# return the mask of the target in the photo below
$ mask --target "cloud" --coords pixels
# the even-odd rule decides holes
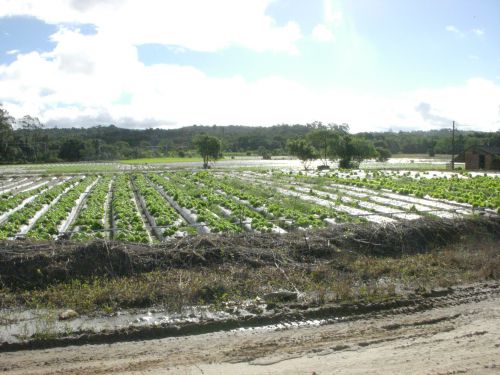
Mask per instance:
[[[338,31],[340,26],[342,25],[343,17],[343,13],[335,7],[332,0],[323,0],[323,16],[324,22],[317,24],[314,28],[311,33],[312,38],[317,41],[322,42],[326,42],[335,41],[334,30]]]
[[[395,129],[422,130],[449,126],[450,119],[469,124],[477,124],[477,130],[497,130],[499,122],[500,85],[481,78],[470,79],[462,86],[406,92],[393,97],[341,89],[314,89],[276,75],[250,81],[236,75],[231,77],[211,77],[196,68],[171,64],[144,65],[138,59],[136,47],[126,44],[108,41],[96,35],[83,35],[74,30],[62,29],[53,37],[57,44],[53,51],[46,53],[34,52],[16,55],[16,60],[7,65],[0,65],[0,101],[13,116],[20,117],[27,114],[38,117],[49,126],[67,127],[106,124],[129,127],[177,127],[195,124],[243,125],[266,126],[281,123],[306,123],[316,120],[326,122],[349,123],[353,132]],[[92,61],[92,69],[82,68],[71,61]]]
[[[475,35],[480,36],[484,35],[485,33],[484,29],[483,29],[476,28],[471,30]]]
[[[452,121],[448,118],[444,117],[431,113],[432,109],[431,105],[429,103],[421,102],[416,106],[415,110],[421,114],[422,118],[426,121],[439,128],[444,127],[448,127]]]
[[[340,10],[335,10],[332,0],[323,0],[323,5],[325,18],[325,22],[328,24],[332,24],[342,20],[343,14]]]
[[[465,37],[466,33],[455,26],[453,25],[447,25],[445,28],[446,31],[453,33],[460,36],[461,37]],[[469,31],[467,31],[467,34],[471,33],[479,37],[483,36],[485,34],[485,30],[480,28],[474,28]]]
[[[439,126],[440,121],[448,120],[449,121],[454,120],[460,123],[474,125],[474,130],[493,131],[499,130],[500,116],[497,109],[500,104],[500,85],[486,79],[477,77],[469,79],[464,85],[438,89],[418,90],[408,95],[408,99],[420,102],[428,103],[430,107],[428,112],[425,112],[425,107],[420,109],[420,114],[424,113],[428,113],[429,117],[429,122]],[[431,116],[438,116],[434,118]]]
[[[94,24],[100,35],[109,39],[118,39],[129,44],[136,45],[151,43],[176,46],[198,51],[212,52],[233,46],[241,47],[257,51],[272,51],[297,54],[298,50],[295,44],[303,37],[300,28],[296,22],[289,22],[284,25],[278,25],[273,18],[266,14],[266,9],[272,0],[215,0],[211,1],[189,0],[178,1],[136,0],[107,0],[103,1],[91,0],[46,0],[42,2],[37,0],[2,0],[0,8],[0,17],[19,15],[32,16],[51,24]]]
[[[330,29],[326,26],[323,24],[319,24],[313,29],[312,34],[313,38],[318,41],[323,42],[327,42],[332,41],[334,40],[334,36]]]
[[[185,0],[173,14],[165,14],[173,2],[154,2],[165,8],[152,7],[152,2],[144,1],[142,8],[133,1],[81,1],[50,0],[39,2],[3,0],[0,13],[32,14],[51,22],[88,22],[97,25],[95,34],[85,34],[73,27],[62,27],[50,37],[56,46],[49,52],[18,53],[13,61],[0,66],[0,101],[13,116],[20,117],[27,114],[38,117],[49,126],[88,126],[111,123],[129,127],[177,127],[195,124],[244,125],[266,126],[281,123],[305,123],[317,120],[325,122],[349,123],[353,132],[394,129],[428,129],[446,125],[444,119],[451,119],[477,125],[477,130],[496,130],[499,124],[500,84],[480,78],[473,78],[459,86],[440,89],[424,89],[391,96],[377,95],[336,88],[314,89],[275,74],[250,81],[237,75],[226,77],[211,77],[194,67],[171,64],[144,65],[138,58],[137,44],[147,40],[158,40],[181,49],[213,50],[232,45],[246,46],[256,51],[269,50],[293,53],[296,40],[301,38],[300,30],[294,23],[278,26],[264,12],[269,1],[260,0],[239,2],[231,0],[228,9],[240,6],[244,9],[232,11],[239,17],[234,20],[216,8],[225,1],[197,2]],[[335,27],[325,21],[318,29],[331,30]],[[58,9],[47,6],[47,2],[62,6]],[[146,25],[146,15],[151,15],[151,25]],[[153,33],[154,25],[158,26],[157,34]]]
[[[449,32],[457,35],[461,37],[465,37],[465,33],[460,30],[460,29],[453,25],[449,25],[445,27],[445,30]]]
[[[168,128],[176,125],[175,124],[152,118],[148,118],[141,120],[129,117],[123,117],[118,119],[114,118],[107,112],[103,111],[83,116],[83,115],[76,117],[74,116],[62,117],[59,112],[57,119],[49,120],[44,124],[48,127],[81,127],[83,123],[87,126],[93,126],[102,125],[106,126],[111,124],[118,125],[123,128],[134,129],[161,128]]]
[[[456,27],[452,25],[447,25],[445,29],[450,32],[455,33],[459,33],[459,34],[461,33]]]
[[[118,5],[118,0],[70,0],[69,3],[70,6],[79,11],[87,11],[92,8],[102,4],[106,3],[109,5]]]
[[[20,51],[17,49],[11,49],[13,50],[9,50],[5,52],[8,55],[15,55],[19,53]]]

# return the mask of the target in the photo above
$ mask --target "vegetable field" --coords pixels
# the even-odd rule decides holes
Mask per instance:
[[[166,241],[175,237],[207,232],[271,232],[284,233],[288,231],[319,228],[345,222],[365,222],[391,223],[401,220],[415,220],[428,215],[451,218],[460,216],[500,212],[500,178],[454,174],[432,175],[427,173],[371,172],[330,172],[320,175],[278,171],[229,171],[185,171],[120,173],[100,175],[96,174],[52,177],[48,176],[16,177],[0,180],[0,239],[16,239],[53,240],[62,238],[83,241],[99,238],[148,243]]]

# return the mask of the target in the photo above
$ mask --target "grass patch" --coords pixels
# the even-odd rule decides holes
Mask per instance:
[[[446,164],[442,163],[441,164],[423,163],[416,162],[414,163],[391,163],[387,162],[367,163],[365,162],[360,164],[360,169],[367,170],[400,170],[423,171],[444,171],[449,170]],[[460,165],[456,165],[457,169]]]
[[[115,242],[98,241],[86,244],[68,243],[11,242],[5,241],[0,246],[5,250],[0,253],[0,307],[56,308],[72,308],[81,313],[100,311],[108,312],[124,308],[160,306],[170,311],[178,311],[184,306],[210,303],[216,305],[228,300],[243,301],[281,290],[300,291],[308,301],[318,304],[332,302],[375,301],[427,291],[433,288],[468,282],[500,278],[500,223],[493,220],[481,219],[440,220],[428,218],[384,226],[372,224],[345,224],[320,230],[289,233],[285,235],[248,233],[236,234],[191,236],[168,243],[152,246]]]
[[[54,174],[77,173],[104,173],[109,172],[109,173],[122,171],[121,164],[113,162],[105,162],[101,163],[95,162],[80,162],[76,163],[30,164],[24,164],[3,166],[6,174],[11,170],[16,173],[22,170],[22,173],[47,173]]]
[[[155,164],[170,163],[193,162],[202,162],[202,157],[184,157],[186,158],[178,157],[158,157],[156,158],[143,158],[137,159],[121,160],[118,162],[125,164],[131,164],[135,165],[146,164]]]
[[[419,159],[440,160],[451,160],[451,154],[437,154],[433,156],[429,156],[428,154],[414,154],[396,153],[391,156],[391,158],[396,159],[400,158]]]
[[[160,306],[171,311],[180,311],[182,307],[200,304],[217,304],[225,300],[240,301],[254,298],[278,290],[299,290],[311,303],[350,302],[359,301],[372,302],[386,300],[396,296],[424,292],[439,287],[446,287],[457,284],[500,278],[500,253],[497,245],[490,243],[478,247],[472,244],[447,247],[430,253],[411,255],[395,258],[340,256],[334,260],[318,262],[314,264],[294,264],[275,266],[254,267],[247,265],[223,264],[211,267],[197,267],[190,269],[173,269],[166,271],[154,271],[132,276],[111,278],[97,277],[87,281],[75,280],[65,283],[58,283],[41,289],[16,292],[4,289],[0,293],[0,306],[10,308],[14,304],[31,308],[72,308],[81,313],[100,311],[108,312],[125,308]]]

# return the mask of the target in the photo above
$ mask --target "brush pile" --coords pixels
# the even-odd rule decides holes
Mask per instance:
[[[5,241],[0,243],[0,284],[13,289],[28,289],[44,287],[50,284],[78,279],[87,279],[98,276],[115,277],[131,275],[158,270],[177,268],[208,267],[225,263],[242,264],[256,268],[268,265],[310,264],[320,260],[333,259],[341,254],[355,257],[361,255],[396,257],[435,250],[443,246],[461,242],[487,239],[500,240],[500,222],[484,218],[468,218],[452,220],[426,218],[415,221],[405,221],[394,224],[344,224],[320,230],[298,231],[285,234],[261,233],[229,234],[207,234],[182,238],[177,240],[152,246],[122,242],[98,241],[87,243],[69,242],[33,242]]]

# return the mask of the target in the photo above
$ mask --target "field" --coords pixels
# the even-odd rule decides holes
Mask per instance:
[[[75,162],[4,165],[0,166],[0,175],[14,175],[90,173],[108,173],[138,170],[157,170],[187,168],[199,168],[201,164],[201,158],[159,157],[161,158],[147,158],[102,162]],[[361,163],[360,168],[366,170],[392,170],[427,171],[444,171],[449,170],[449,157],[442,155],[430,158],[425,155],[408,155],[400,154],[384,162],[377,162],[373,160],[367,160]],[[256,156],[232,155],[227,155],[222,159],[217,161],[216,166],[229,169],[250,168],[274,168],[298,170],[304,168],[299,160],[285,156],[273,156],[271,160],[264,160],[260,157]],[[455,163],[456,170],[464,170],[464,163]],[[321,162],[316,160],[311,167],[316,168]],[[331,163],[331,168],[337,168],[336,163]]]
[[[410,171],[369,169],[349,171],[306,172],[284,160],[271,161],[279,167],[271,169],[258,166],[261,161],[250,160],[251,164],[233,164],[207,170],[148,164],[127,165],[118,163],[55,165],[41,173],[28,170],[0,178],[0,362],[9,358],[1,352],[30,349],[155,338],[224,330],[255,329],[264,326],[269,330],[306,329],[311,325],[336,323],[338,318],[364,320],[373,314],[406,315],[405,305],[421,312],[443,303],[453,311],[451,304],[465,304],[498,297],[500,222],[500,178],[493,174],[417,170]],[[457,285],[477,285],[471,294]],[[73,319],[61,318],[66,311],[72,311]],[[496,283],[489,289],[483,286],[491,282]],[[16,370],[15,363],[6,369]],[[436,308],[431,313],[439,317]]]
[[[94,174],[79,175],[15,177],[2,180],[0,186],[0,240],[26,238],[40,240],[69,239],[83,241],[95,239],[111,239],[130,242],[154,243],[197,233],[273,232],[277,233],[325,227],[342,223],[359,223],[363,222],[392,223],[403,220],[415,220],[428,216],[455,218],[477,214],[493,214],[500,210],[500,178],[449,173],[372,171],[332,172],[321,175],[298,172],[266,171],[177,171]]]
[[[138,165],[147,164],[161,164],[168,163],[191,162],[202,162],[202,158],[198,157],[156,157],[154,158],[148,158],[132,159],[122,160],[119,162],[126,164],[134,164]]]

